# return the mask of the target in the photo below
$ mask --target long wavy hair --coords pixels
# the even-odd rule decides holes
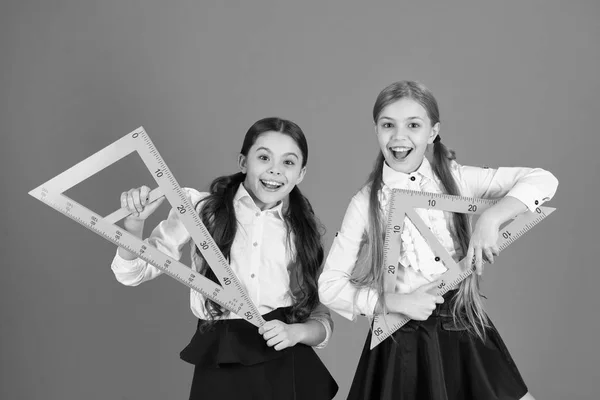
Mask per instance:
[[[290,278],[290,292],[294,303],[287,313],[286,317],[289,323],[304,322],[319,303],[317,282],[324,256],[322,241],[323,229],[315,214],[309,201],[296,185],[284,201],[283,214],[287,233],[286,238],[288,249],[295,249],[288,267]],[[233,199],[240,185],[244,182],[246,174],[239,172],[232,175],[218,177],[211,183],[208,196],[195,206],[203,222],[225,257],[229,259],[233,242],[237,231],[237,221],[234,209]],[[250,127],[245,136],[240,153],[246,156],[260,135],[267,132],[277,132],[287,135],[295,141],[302,154],[302,167],[306,166],[308,159],[308,145],[304,134],[300,127],[291,121],[279,118],[272,117],[259,120]],[[201,322],[201,327],[206,328],[210,327],[215,319],[230,312],[207,298],[205,304],[210,319]],[[217,282],[216,276],[207,264],[196,246],[194,256],[200,272],[213,281]]]
[[[383,154],[380,152],[365,186],[369,189],[369,219],[368,230],[365,235],[361,254],[352,274],[352,282],[359,287],[376,287],[382,300],[384,298],[384,261],[383,246],[385,231],[378,193],[382,188],[382,173],[385,160]],[[484,309],[482,297],[480,293],[480,277],[473,273],[471,276],[462,281],[456,293],[451,300],[453,317],[480,338],[485,339],[485,330],[490,324]],[[413,99],[426,110],[432,126],[441,121],[437,101],[429,89],[419,82],[409,81],[402,81],[391,84],[380,92],[373,107],[373,119],[376,123],[382,110],[388,105],[405,98]],[[461,195],[458,186],[451,172],[451,161],[456,159],[455,152],[447,147],[439,140],[434,140],[431,167],[443,186],[442,190],[451,195]],[[467,214],[453,212],[453,221],[454,233],[463,254],[467,253],[471,234],[470,219]]]

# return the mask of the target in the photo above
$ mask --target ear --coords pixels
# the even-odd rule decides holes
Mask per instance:
[[[247,170],[247,157],[244,155],[240,153],[238,157],[238,165],[242,173],[246,174]]]
[[[438,135],[440,130],[440,124],[438,121],[431,129],[429,137],[427,142],[428,144],[432,144],[435,139]]]
[[[299,185],[302,181],[303,180],[306,173],[306,166],[302,168],[299,174],[299,177],[296,183],[296,185]]]

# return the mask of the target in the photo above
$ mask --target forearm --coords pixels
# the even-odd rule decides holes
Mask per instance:
[[[406,300],[404,294],[390,292],[386,292],[383,297],[385,300],[385,311],[388,313],[399,313],[403,314],[405,312]],[[380,297],[375,310],[375,313],[379,314],[384,312],[384,305]]]
[[[499,226],[521,214],[528,209],[524,203],[516,198],[511,196],[506,196],[481,214],[480,219],[486,220],[495,225],[495,226]]]
[[[125,229],[131,234],[140,239],[142,239],[144,226],[144,221],[143,220],[139,221],[131,222],[126,221],[124,224]],[[118,252],[119,256],[126,260],[133,260],[139,257],[135,254],[122,247],[119,247]]]
[[[354,320],[357,315],[362,315],[369,316],[373,315],[378,299],[378,295],[377,290],[367,287],[356,287],[350,280],[348,274],[335,270],[330,270],[322,273],[319,279],[319,296],[321,303],[348,320]]]
[[[303,323],[292,324],[296,330],[297,329],[299,337],[298,343],[301,343],[310,346],[317,346],[325,340],[326,336],[326,330],[323,324],[316,320],[310,319]]]

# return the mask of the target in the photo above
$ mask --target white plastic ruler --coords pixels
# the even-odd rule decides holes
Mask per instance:
[[[140,127],[28,193],[29,194],[113,243],[128,250],[190,288],[199,292],[244,319],[257,326],[261,326],[265,321],[234,273],[183,190],[177,182],[144,129]],[[137,152],[159,186],[151,192],[149,200],[153,201],[164,195],[172,207],[178,211],[180,219],[190,234],[193,241],[218,279],[221,285],[214,282],[175,259],[167,255],[114,224],[129,214],[127,209],[123,208],[103,217],[66,196],[64,192],[133,152]]]
[[[426,208],[458,213],[479,214],[499,201],[494,200],[424,192],[401,189],[394,189],[389,206],[387,226],[384,247],[384,291],[389,292],[395,291],[397,269],[399,264],[401,241],[401,235],[404,225],[405,217],[409,218],[424,238],[436,256],[436,260],[443,263],[448,270],[440,277],[436,293],[442,295],[451,290],[457,288],[461,281],[473,273],[474,269],[471,261],[464,258],[459,262],[455,262],[413,208]],[[556,208],[544,207],[538,207],[534,212],[528,211],[515,218],[500,230],[498,245],[500,252],[553,212]],[[371,350],[407,323],[411,319],[401,314],[389,313],[384,315],[378,314],[374,316]]]

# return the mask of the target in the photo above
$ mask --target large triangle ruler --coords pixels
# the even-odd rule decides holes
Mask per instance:
[[[244,319],[257,326],[261,326],[265,322],[201,220],[193,205],[177,182],[144,129],[141,127],[130,133],[29,192],[34,197],[113,243],[128,250],[183,284],[207,297]],[[175,259],[167,255],[114,224],[130,214],[125,207],[103,217],[66,196],[64,192],[125,157],[136,151],[159,186],[150,193],[150,202],[164,195],[172,207],[179,212],[179,217],[211,269],[215,273],[220,285],[212,281]]]
[[[424,192],[401,189],[393,189],[389,206],[386,233],[384,244],[384,291],[394,293],[401,246],[401,234],[405,221],[405,217],[410,219],[428,244],[436,256],[436,260],[443,263],[447,270],[439,279],[439,284],[435,292],[440,295],[457,288],[461,281],[473,273],[472,261],[465,258],[456,263],[443,246],[416,212],[414,208],[426,208],[452,212],[472,214],[480,214],[500,200],[494,199],[485,199]],[[556,208],[544,207],[537,207],[534,212],[528,211],[520,215],[501,228],[498,243],[499,251],[503,250],[553,212]],[[371,346],[371,350],[407,323],[411,319],[401,314],[390,313],[386,314],[376,314],[373,321]]]

